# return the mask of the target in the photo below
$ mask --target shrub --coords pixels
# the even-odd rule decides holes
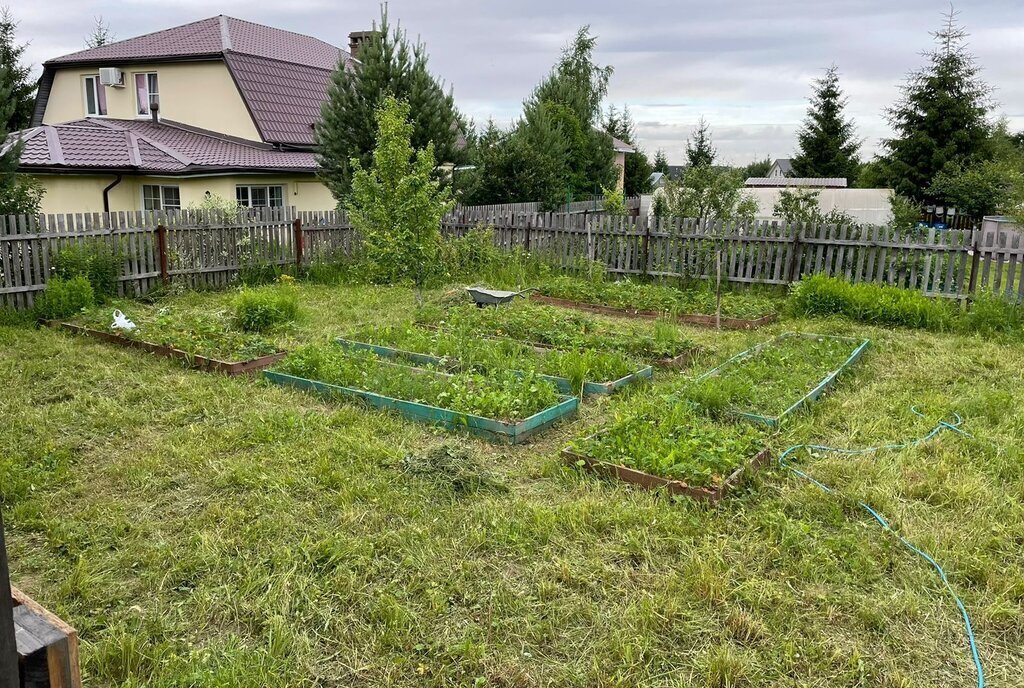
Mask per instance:
[[[84,276],[92,286],[96,300],[101,301],[116,296],[118,283],[122,268],[123,254],[119,247],[114,247],[100,241],[91,241],[86,243],[64,247],[54,256],[52,264],[56,276],[66,280],[79,276]]]
[[[55,319],[68,317],[95,304],[95,296],[93,288],[88,279],[83,274],[67,279],[55,277],[50,279],[45,289],[35,300],[35,312],[37,317],[43,319]]]
[[[470,230],[464,236],[447,240],[441,243],[441,259],[448,276],[452,278],[466,278],[475,276],[499,263],[502,259],[502,255],[494,245],[494,236],[492,227],[479,226]]]
[[[248,332],[266,332],[282,324],[293,321],[298,316],[298,293],[290,284],[282,284],[254,289],[244,289],[235,300],[235,320],[240,328]]]
[[[958,329],[965,332],[977,332],[983,334],[1011,333],[1019,331],[1024,327],[1024,314],[1020,305],[1009,302],[990,292],[980,292],[974,297],[968,310],[961,315],[958,324]]]

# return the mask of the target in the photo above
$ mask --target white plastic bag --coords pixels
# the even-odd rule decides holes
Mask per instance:
[[[136,325],[130,320],[119,310],[113,310],[113,317],[114,319],[110,329],[118,329],[130,332],[136,329]]]

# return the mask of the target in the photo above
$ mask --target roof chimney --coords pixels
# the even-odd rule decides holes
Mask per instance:
[[[159,103],[156,99],[152,99],[149,105],[149,108],[153,124],[159,123]]]
[[[358,55],[361,47],[366,42],[376,33],[372,31],[360,31],[349,33],[349,52],[352,57],[358,59]]]

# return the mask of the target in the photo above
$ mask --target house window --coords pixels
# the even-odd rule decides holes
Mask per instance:
[[[86,114],[90,116],[107,116],[107,108],[105,87],[101,85],[98,75],[84,76],[85,102]]]
[[[144,210],[148,211],[177,210],[181,209],[179,186],[153,185],[143,185],[143,202]]]
[[[158,77],[157,73],[137,73],[135,76],[135,86],[137,101],[137,114],[140,116],[146,116],[150,114],[150,103],[156,103],[159,107],[159,94]]]
[[[239,206],[253,208],[267,207],[276,208],[284,206],[284,197],[283,186],[264,186],[238,185],[236,189],[236,199]]]

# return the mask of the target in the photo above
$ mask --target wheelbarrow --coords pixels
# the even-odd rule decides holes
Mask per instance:
[[[515,297],[524,295],[532,291],[536,291],[536,288],[529,288],[516,292],[500,290],[495,290],[478,287],[467,287],[466,290],[480,309],[486,306],[495,306],[511,302]]]

